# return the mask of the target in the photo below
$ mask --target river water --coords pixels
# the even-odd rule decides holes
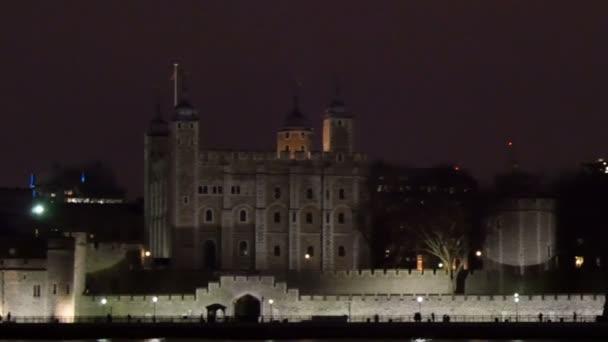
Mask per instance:
[[[318,340],[308,339],[280,340],[216,340],[194,339],[173,339],[156,338],[152,339],[108,339],[86,340],[64,340],[67,342],[269,342],[278,341],[301,342],[354,342],[359,341],[364,342],[371,341],[368,339],[342,339],[338,340],[322,339]],[[494,342],[561,342],[572,341],[567,339],[559,340],[552,339],[548,340],[499,340],[477,339],[404,339],[400,340],[372,340],[376,341],[397,342],[395,341],[413,342]],[[0,341],[25,342],[33,342],[33,340],[3,340],[0,335]],[[50,340],[46,341],[42,340],[37,340],[34,342],[59,342],[56,340]]]

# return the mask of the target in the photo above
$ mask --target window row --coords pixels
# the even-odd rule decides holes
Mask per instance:
[[[305,259],[310,259],[308,258],[314,257],[314,247],[310,246],[308,246],[306,250]],[[275,245],[273,249],[273,256],[278,257],[282,256],[281,255],[281,248],[279,245]],[[338,249],[338,256],[341,257],[345,257],[346,253],[346,250],[344,246],[339,246]]]
[[[223,194],[223,186],[215,186],[199,185],[198,188],[198,194]],[[273,194],[274,199],[280,199],[282,195],[281,187],[275,187]],[[240,186],[231,186],[230,193],[234,195],[238,195],[241,194],[241,190]],[[312,188],[308,188],[306,191],[306,198],[310,200],[314,200],[314,192]],[[341,188],[338,191],[338,199],[342,200],[346,200],[345,189]],[[330,193],[328,189],[326,192],[326,199],[329,199]],[[186,205],[187,203],[186,196],[184,202]]]
[[[214,213],[212,209],[205,209],[204,216],[204,222],[207,223],[213,223],[214,221]],[[240,209],[238,215],[238,220],[240,223],[244,223],[248,222],[248,211],[245,209]]]
[[[238,247],[238,252],[240,257],[245,257],[249,256],[249,246],[247,241],[240,241]],[[309,259],[315,256],[314,246],[308,246],[306,250],[306,254],[304,256],[305,259]],[[273,247],[273,254],[276,258],[281,256],[281,248],[278,244]],[[346,250],[344,246],[338,246],[338,257],[346,257]]]
[[[204,223],[214,223],[214,213],[212,209],[205,209],[204,216]],[[238,216],[238,220],[240,223],[244,223],[248,222],[248,213],[246,209],[240,209]],[[305,224],[314,224],[314,215],[308,211],[305,215]],[[277,211],[273,213],[273,222],[279,224],[282,222],[282,217],[281,212]],[[346,224],[346,218],[345,213],[341,212],[337,214],[337,224]],[[328,212],[325,216],[325,223],[330,223],[331,216]],[[292,219],[294,223],[296,220],[296,215],[294,212]]]
[[[290,139],[292,136],[291,132],[285,132],[284,134],[284,138],[286,139]],[[302,132],[300,132],[300,136],[303,140],[306,136],[306,133]]]

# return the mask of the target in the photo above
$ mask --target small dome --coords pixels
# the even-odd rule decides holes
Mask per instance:
[[[176,105],[175,110],[174,121],[193,121],[197,119],[197,114],[194,108],[188,100],[182,100]]]
[[[352,118],[352,114],[349,113],[344,102],[342,100],[338,99],[334,99],[326,109],[325,112],[325,117],[348,118]]]
[[[156,117],[150,121],[148,128],[148,132],[147,132],[149,136],[167,136],[169,132],[167,122],[160,117]]]
[[[311,126],[309,122],[299,110],[296,106],[286,117],[284,123],[283,129],[301,129],[310,130]]]

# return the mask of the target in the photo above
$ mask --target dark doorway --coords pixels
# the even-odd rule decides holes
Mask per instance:
[[[207,311],[207,321],[208,323],[212,323],[217,322],[219,317],[223,318],[224,316],[225,311],[226,307],[220,304],[213,304],[206,307]]]
[[[234,311],[236,320],[242,322],[258,322],[261,310],[261,304],[259,300],[251,295],[246,295],[236,300]]]
[[[217,269],[217,256],[216,249],[214,241],[208,240],[204,243],[204,268],[209,270],[213,270]]]

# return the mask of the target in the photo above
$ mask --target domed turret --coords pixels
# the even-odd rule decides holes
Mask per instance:
[[[352,153],[354,148],[353,127],[353,115],[348,111],[344,102],[341,98],[341,89],[337,85],[334,97],[325,111],[323,117],[323,151],[326,152],[342,154],[348,154]]]
[[[309,159],[312,147],[313,130],[309,122],[299,109],[299,105],[298,96],[294,96],[294,105],[292,110],[286,115],[283,127],[277,133],[277,158],[302,159]]]
[[[156,109],[156,114],[153,119],[149,123],[147,133],[148,136],[167,136],[169,132],[168,124],[162,117],[160,106],[158,103]]]

